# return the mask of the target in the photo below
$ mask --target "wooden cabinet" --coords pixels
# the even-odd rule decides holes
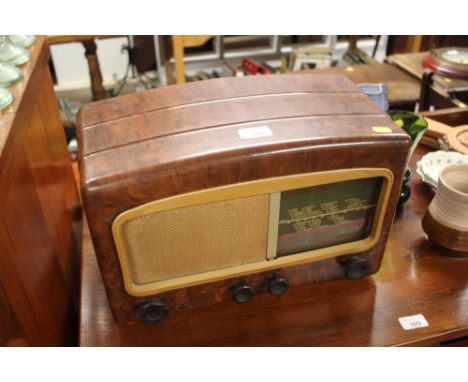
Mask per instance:
[[[76,340],[78,281],[78,243],[76,233],[80,228],[80,205],[57,103],[48,67],[50,53],[45,37],[38,37],[38,41],[31,48],[33,59],[21,68],[25,75],[24,79],[10,88],[15,98],[14,103],[2,112],[0,118],[0,288],[0,319],[3,323],[0,329],[0,343],[5,345],[24,344],[35,346],[53,346],[74,344]]]

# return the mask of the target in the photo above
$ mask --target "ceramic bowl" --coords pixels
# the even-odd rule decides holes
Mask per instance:
[[[442,150],[429,153],[423,156],[417,164],[417,172],[421,177],[423,181],[431,186],[436,190],[438,187],[439,173],[445,168],[453,164],[468,164],[468,156],[457,152],[445,151]]]

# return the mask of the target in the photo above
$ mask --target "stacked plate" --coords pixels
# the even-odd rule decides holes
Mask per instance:
[[[31,59],[31,53],[26,48],[35,43],[36,39],[33,35],[14,35],[10,36],[4,35],[0,35],[0,111],[11,105],[14,99],[13,95],[8,88],[23,79],[23,73],[17,66],[23,65]]]
[[[429,153],[423,156],[417,164],[417,172],[421,177],[423,181],[435,189],[437,189],[439,175],[442,170],[446,167],[453,164],[461,164],[463,163],[468,164],[468,156],[457,152],[447,151],[441,151],[443,150]]]

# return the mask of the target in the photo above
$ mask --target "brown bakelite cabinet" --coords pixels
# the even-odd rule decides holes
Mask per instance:
[[[119,325],[147,325],[184,312],[218,306],[221,312],[227,304],[239,303],[248,310],[253,295],[269,294],[287,301],[287,290],[306,284],[341,278],[356,279],[378,272],[397,204],[411,139],[346,78],[341,76],[274,75],[216,79],[156,89],[89,104],[82,108],[78,123],[79,153],[83,202],[98,261],[114,317]]]

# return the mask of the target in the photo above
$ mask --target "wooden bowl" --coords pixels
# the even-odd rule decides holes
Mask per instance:
[[[422,225],[423,229],[428,236],[430,240],[440,246],[449,250],[444,254],[453,255],[460,257],[468,257],[468,164],[454,164],[443,169],[439,175],[437,192],[428,209],[422,221]]]

